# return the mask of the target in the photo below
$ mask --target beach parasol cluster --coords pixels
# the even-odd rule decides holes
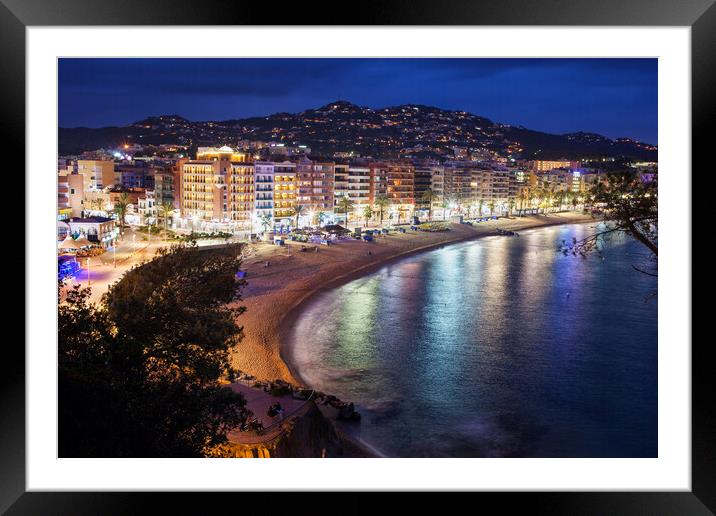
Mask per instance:
[[[69,233],[62,242],[58,243],[58,250],[71,252],[72,251],[78,251],[81,249],[93,246],[94,244],[90,241],[84,235],[80,235],[76,240]]]

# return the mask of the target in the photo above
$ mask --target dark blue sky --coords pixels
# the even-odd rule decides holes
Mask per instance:
[[[364,59],[59,59],[59,122],[61,127],[125,125],[152,115],[178,114],[192,120],[218,120],[264,115],[282,111],[295,112],[323,105],[339,99],[374,108],[409,103],[415,103],[469,111],[496,121],[554,133],[581,131],[594,132],[613,137],[626,136],[657,144],[657,59],[397,59],[380,58]]]

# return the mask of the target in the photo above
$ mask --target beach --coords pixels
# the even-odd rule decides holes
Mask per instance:
[[[451,231],[439,232],[408,231],[380,237],[374,243],[348,239],[329,246],[290,242],[285,246],[276,246],[269,243],[252,244],[241,268],[247,272],[247,285],[244,289],[239,304],[246,307],[246,311],[238,317],[237,323],[244,328],[244,337],[232,353],[232,362],[234,367],[261,380],[282,380],[296,384],[303,384],[299,375],[284,358],[282,344],[287,331],[300,313],[301,304],[318,292],[335,287],[374,271],[389,262],[415,253],[454,243],[466,241],[495,234],[497,229],[517,231],[545,226],[593,221],[592,216],[575,213],[554,213],[554,214],[498,219],[472,226],[467,224],[450,224]],[[308,251],[300,251],[303,245]]]

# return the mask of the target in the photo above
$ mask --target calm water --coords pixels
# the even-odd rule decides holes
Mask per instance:
[[[555,251],[562,239],[580,238],[594,231],[592,225],[573,225],[522,231],[519,237],[492,237],[427,252],[387,266],[373,274],[312,298],[297,322],[289,341],[290,359],[306,382],[318,389],[355,402],[364,417],[355,434],[386,455],[409,457],[438,456],[461,457],[498,456],[537,457],[648,457],[657,455],[657,300],[655,279],[632,270],[631,264],[643,264],[645,254],[641,245],[624,237],[605,248],[604,259],[566,257]]]

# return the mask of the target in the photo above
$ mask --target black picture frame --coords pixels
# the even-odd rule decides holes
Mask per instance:
[[[486,2],[413,0],[383,1],[379,5],[345,4],[342,12],[337,2],[316,1],[296,9],[278,8],[271,3],[239,0],[175,0],[171,2],[139,0],[0,0],[1,107],[6,134],[3,147],[12,153],[14,163],[24,159],[25,137],[25,33],[27,26],[60,25],[294,25],[460,25],[691,26],[692,60],[692,145],[693,167],[708,171],[708,125],[712,123],[716,98],[716,76],[712,68],[716,60],[716,7],[713,0],[506,0]],[[539,514],[713,514],[716,510],[716,446],[715,409],[708,392],[716,392],[708,356],[708,339],[692,341],[692,491],[686,492],[481,493],[476,496],[499,503],[501,512],[517,507]],[[186,493],[69,493],[25,492],[25,353],[18,340],[5,340],[5,362],[12,365],[0,379],[0,511],[9,514],[129,514],[149,509],[151,501],[159,501],[168,513],[173,504],[188,509]],[[207,513],[235,500],[234,494],[202,494],[202,513]],[[362,500],[352,503],[357,494],[348,494],[342,505],[367,509],[373,503]],[[240,494],[240,507],[250,507],[252,495]]]

